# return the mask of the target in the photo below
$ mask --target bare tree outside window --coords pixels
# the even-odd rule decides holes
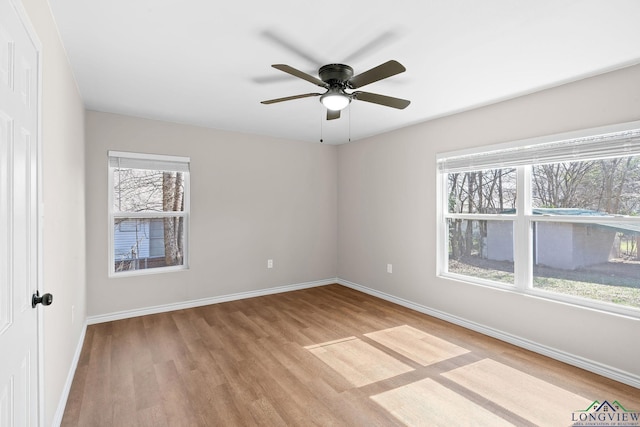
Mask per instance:
[[[533,188],[533,207],[588,209],[610,214],[638,216],[640,212],[640,157],[636,156],[580,162],[569,162],[546,165],[534,165],[532,174]]]
[[[448,209],[450,213],[487,214],[497,214],[515,210],[516,194],[516,170],[512,168],[464,172],[448,174]],[[454,219],[449,222],[449,235],[450,257],[457,260],[464,257],[481,256],[487,235],[487,220],[470,220]]]
[[[184,221],[183,217],[173,217],[169,218],[164,218],[164,252],[166,265],[178,265],[182,264],[183,258],[183,241]],[[164,172],[162,175],[162,206],[164,211],[184,211],[184,197],[183,174],[179,172]]]

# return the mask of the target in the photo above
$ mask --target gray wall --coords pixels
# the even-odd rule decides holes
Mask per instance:
[[[54,294],[54,303],[42,311],[44,318],[43,343],[44,425],[51,425],[56,413],[82,332],[86,316],[85,293],[85,254],[84,107],[56,27],[46,0],[23,0],[23,5],[42,44],[42,91],[41,108],[43,121],[41,138],[42,144],[44,217],[43,222],[43,281],[44,291]],[[72,323],[72,307],[76,312]]]
[[[335,278],[337,269],[337,147],[315,143],[303,143],[89,111],[86,115],[87,171],[87,240],[88,314],[92,316],[264,289],[273,287]],[[190,269],[178,272],[130,277],[108,278],[107,161],[108,150],[187,156],[191,158],[191,180]],[[267,259],[274,259],[274,269],[267,269]]]
[[[338,276],[342,279],[465,319],[490,328],[640,376],[640,342],[636,338],[640,329],[640,320],[606,313],[436,277],[436,153],[636,120],[640,120],[640,66],[635,66],[492,105],[416,125],[339,147],[338,165]],[[386,263],[393,263],[393,274],[386,273]]]

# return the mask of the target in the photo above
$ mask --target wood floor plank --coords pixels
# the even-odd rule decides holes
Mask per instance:
[[[539,425],[560,425],[571,419],[566,416],[573,411],[588,407],[594,401],[538,378],[490,359],[484,359],[479,361],[441,374],[445,377],[515,413]],[[532,407],[544,409],[539,411],[531,411]]]
[[[635,410],[640,408],[639,390],[414,311],[336,284],[320,287],[128,319],[89,326],[61,425],[66,426],[301,426],[375,426],[452,424],[476,424],[535,425],[531,420],[548,421],[538,413],[547,393],[555,396],[554,417],[568,416],[586,401],[614,399]],[[530,400],[536,404],[527,405],[530,390],[538,390]]]
[[[214,425],[213,423],[209,424],[206,420],[221,420],[223,414],[219,413],[214,406],[212,402],[218,402],[219,398],[216,394],[216,389],[225,384],[213,384],[209,382],[207,377],[203,376],[201,372],[194,370],[195,371],[181,372],[180,374],[185,385],[187,398],[190,405],[196,411],[195,415],[200,419],[205,420],[203,425]]]
[[[192,406],[191,402],[188,398],[187,388],[173,361],[169,361],[154,365],[156,376],[161,393],[162,405],[166,418],[167,424],[171,426],[180,425],[197,425],[200,421],[197,410]]]
[[[78,419],[78,425],[89,425],[104,426],[113,425],[113,408],[111,405],[108,411],[102,411],[101,402],[106,401],[111,401],[111,375],[110,352],[111,336],[103,333],[107,328],[105,327],[97,330],[93,338],[91,345],[89,362],[84,387],[92,391],[90,396],[85,395]]]
[[[282,418],[276,409],[268,398],[264,397],[251,403],[247,408],[251,413],[254,420],[259,420],[259,424],[276,427],[281,426],[286,426],[287,422]]]
[[[81,364],[79,363],[76,369],[71,389],[69,393],[63,418],[61,422],[61,427],[63,427],[79,425],[79,421],[80,411],[83,406],[83,403],[85,384],[88,368],[87,364]]]
[[[343,340],[333,341],[317,345],[305,347],[321,360],[338,372],[356,387],[360,387],[390,378],[411,371],[412,368],[356,337],[349,337]]]
[[[407,325],[403,325],[398,327],[384,329],[376,332],[363,334],[368,338],[373,340],[424,366],[454,357],[467,353],[468,350],[444,340],[416,329]]]
[[[133,374],[133,382],[136,410],[138,411],[156,406],[161,402],[161,394],[153,363],[140,370],[135,371]]]
[[[137,391],[135,387],[133,371],[129,369],[113,369],[110,373],[111,380],[110,389],[110,399],[112,403],[112,419],[111,423],[114,425],[128,425],[129,421],[135,418],[137,413],[136,402],[136,397]],[[113,366],[128,366],[124,365],[117,364]]]
[[[473,413],[473,425],[480,427],[514,426],[513,424],[479,405],[428,378],[371,397],[406,425],[445,426],[464,425],[460,417],[461,413]]]

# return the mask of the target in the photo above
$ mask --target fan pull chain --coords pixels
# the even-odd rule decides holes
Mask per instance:
[[[348,142],[351,142],[351,104],[349,104],[349,115],[348,132]]]
[[[320,143],[323,143],[323,117],[324,109],[321,109],[320,122]]]

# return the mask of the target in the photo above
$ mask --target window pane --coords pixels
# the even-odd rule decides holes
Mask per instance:
[[[640,308],[640,260],[637,247],[640,234],[640,222],[620,223],[607,222],[591,223],[535,222],[533,230],[534,242],[533,260],[534,270],[533,287],[559,293]]]
[[[166,172],[153,170],[116,168],[113,171],[113,208],[115,212],[139,212],[184,211],[184,172]]]
[[[605,213],[623,215],[636,215],[640,214],[640,156],[630,156],[610,159],[558,163],[542,165],[534,165],[532,169],[532,207],[547,209],[575,209],[565,212],[574,215]],[[555,214],[560,211],[543,213]]]
[[[114,250],[115,272],[163,267],[183,265],[184,231],[184,217],[172,217],[170,218],[158,218],[142,219],[138,218],[116,219],[114,226]]]
[[[516,171],[513,167],[508,169],[496,169],[454,173],[447,174],[448,184],[447,188],[448,194],[448,213],[478,213],[485,214],[508,213],[515,214],[516,190]]]
[[[497,221],[448,219],[448,244],[449,248],[448,255],[448,272],[510,284],[514,284],[513,221]]]

